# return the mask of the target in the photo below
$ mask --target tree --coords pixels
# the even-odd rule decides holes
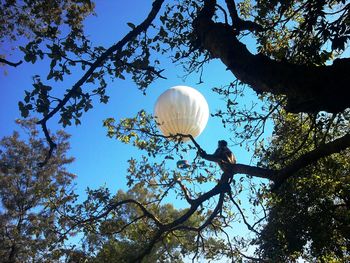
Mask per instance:
[[[29,120],[17,122],[27,133],[28,137],[26,141],[20,139],[19,133],[15,132],[9,137],[4,137],[1,141],[0,170],[0,199],[1,203],[0,216],[1,227],[0,232],[0,254],[3,262],[33,262],[58,260],[61,255],[61,245],[60,224],[64,225],[64,222],[60,222],[60,216],[56,209],[67,206],[75,197],[72,192],[72,180],[75,176],[66,170],[65,166],[74,160],[65,155],[69,147],[67,140],[69,136],[63,132],[59,132],[53,136],[58,142],[56,151],[45,166],[40,165],[47,154],[48,149],[45,145],[45,140],[38,138],[38,132],[35,128],[35,121]]]
[[[276,257],[293,260],[298,255],[325,260],[331,257],[344,259],[348,253],[349,239],[346,226],[348,210],[347,199],[335,193],[339,191],[347,193],[346,187],[334,187],[348,180],[348,160],[340,154],[347,153],[350,143],[348,107],[349,58],[345,57],[349,35],[349,24],[350,4],[344,0],[266,1],[244,1],[186,0],[170,2],[162,9],[165,0],[155,0],[147,17],[139,25],[129,24],[131,31],[110,47],[92,47],[86,36],[81,33],[78,44],[68,37],[68,42],[53,38],[46,48],[42,42],[35,48],[28,48],[24,50],[26,56],[38,58],[41,51],[51,62],[47,78],[60,82],[76,67],[80,67],[84,72],[77,82],[60,98],[56,98],[53,85],[46,83],[37,75],[34,79],[33,89],[27,92],[19,107],[24,117],[32,111],[43,115],[39,122],[50,145],[51,155],[56,144],[48,132],[47,121],[59,114],[62,125],[79,124],[82,114],[92,108],[96,94],[102,103],[108,103],[106,77],[111,76],[123,79],[129,73],[143,92],[152,81],[163,76],[157,54],[171,56],[173,61],[182,63],[189,73],[199,71],[213,59],[220,59],[236,78],[226,86],[212,89],[226,99],[225,108],[214,113],[232,133],[233,140],[238,144],[245,144],[252,149],[259,161],[256,166],[237,164],[232,165],[232,179],[221,175],[211,166],[196,157],[190,170],[178,175],[170,169],[164,170],[159,162],[149,166],[152,160],[146,159],[136,167],[132,161],[129,179],[130,187],[142,179],[149,186],[156,183],[154,201],[164,202],[162,191],[175,193],[187,203],[188,209],[176,218],[169,221],[158,219],[148,203],[141,203],[134,199],[127,202],[138,206],[148,220],[152,221],[154,230],[152,238],[136,260],[141,260],[168,235],[180,230],[193,231],[198,237],[198,250],[204,242],[201,238],[203,231],[210,227],[227,238],[230,249],[227,253],[228,257],[253,259],[241,252],[241,247],[249,243],[246,239],[232,242],[225,228],[239,218],[255,236],[256,244],[260,244],[259,260],[269,259],[271,253],[278,251]],[[185,135],[173,135],[171,141],[158,133],[152,117],[141,111],[134,117],[117,121],[111,118],[105,121],[109,136],[133,145],[146,152],[149,157],[165,156],[166,160],[172,157],[168,153],[180,156],[183,151],[202,151],[201,146],[191,138],[193,145],[185,146],[178,140]],[[261,108],[239,105],[236,98],[244,94],[241,88],[246,85],[257,92]],[[103,209],[90,214],[75,224],[82,224],[88,220],[98,219],[99,212],[106,215],[125,206],[123,201],[107,200]],[[340,232],[330,231],[332,243],[326,244],[329,234],[322,237],[315,235],[315,219],[324,212],[328,215],[322,225],[333,226]],[[238,201],[244,189],[249,190],[249,199],[256,223],[250,223]],[[288,207],[295,208],[293,222],[304,222],[303,226],[290,233],[284,221],[289,218]],[[267,143],[262,139],[266,124],[271,121],[275,123],[273,139]],[[203,219],[197,227],[189,227],[185,224],[199,211]],[[302,199],[311,184],[319,187],[318,195],[310,195],[308,199]],[[211,182],[211,189],[206,191],[190,188],[194,184],[199,185]],[[277,238],[277,244],[272,244],[265,233],[282,234],[283,238]],[[251,177],[272,180],[272,187],[257,183]],[[247,39],[255,42],[255,50],[249,50],[245,44]],[[288,206],[288,197],[293,197],[298,203],[294,206]],[[297,216],[306,208],[311,210],[304,216]],[[249,176],[237,180],[239,172]],[[94,89],[90,91],[87,83],[94,83]],[[343,244],[341,252],[333,247]],[[296,247],[291,247],[293,240],[297,240]],[[296,139],[303,138],[299,144],[295,143]],[[300,136],[295,134],[297,130],[302,132]],[[328,178],[329,171],[335,174]],[[340,215],[340,222],[334,223]],[[319,176],[322,184],[317,184]],[[276,159],[281,153],[283,158]],[[256,212],[259,206],[262,212]]]

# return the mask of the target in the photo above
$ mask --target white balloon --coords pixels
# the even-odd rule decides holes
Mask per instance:
[[[190,134],[194,137],[198,137],[204,129],[207,123],[209,116],[209,108],[207,102],[202,94],[195,89],[187,86],[175,86],[162,93],[157,100],[154,109],[154,115],[161,131],[166,136],[180,134]],[[189,138],[185,138],[184,141],[189,140]]]

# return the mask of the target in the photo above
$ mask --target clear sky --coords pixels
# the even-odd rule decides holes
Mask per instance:
[[[168,88],[178,85],[185,85],[194,87],[204,95],[208,102],[211,114],[220,108],[225,107],[224,100],[210,90],[213,88],[224,85],[234,80],[234,76],[230,73],[220,61],[213,61],[210,65],[206,66],[203,75],[204,84],[198,85],[199,75],[192,75],[183,80],[184,73],[181,67],[169,63],[162,65],[165,70],[163,74],[167,79],[160,79],[150,85],[145,96],[139,91],[134,83],[128,79],[109,82],[107,92],[111,99],[107,105],[96,102],[93,109],[83,115],[81,125],[69,127],[65,130],[72,135],[70,155],[75,157],[76,161],[70,166],[69,170],[77,175],[76,183],[77,187],[77,192],[83,199],[85,187],[94,188],[106,186],[113,192],[122,189],[126,190],[126,178],[127,160],[133,157],[141,156],[142,152],[138,151],[131,146],[123,144],[114,139],[106,138],[106,131],[102,126],[102,121],[110,116],[117,119],[134,116],[141,108],[152,114],[154,104],[158,96]],[[129,0],[127,1],[97,1],[96,8],[97,16],[89,17],[85,23],[87,31],[94,45],[103,45],[107,47],[121,39],[130,29],[126,23],[131,22],[138,25],[147,15],[151,6],[151,1],[137,0]],[[16,127],[14,120],[20,116],[17,104],[24,96],[24,90],[31,90],[32,76],[37,74],[45,76],[49,70],[45,61],[34,65],[25,63],[16,68],[6,67],[0,69],[0,87],[1,91],[0,102],[0,137],[11,134]],[[216,149],[218,139],[225,139],[229,141],[230,136],[229,132],[224,130],[220,121],[210,117],[206,129],[197,139],[198,143],[208,152],[212,152]],[[249,164],[252,155],[239,147],[231,147],[239,163]],[[61,83],[55,85],[65,90],[81,77],[81,72],[75,72]],[[48,126],[52,131],[61,128],[54,119],[48,122]],[[247,89],[248,95],[244,98],[247,102],[257,97]],[[15,51],[13,56],[10,60],[16,61],[18,57]]]

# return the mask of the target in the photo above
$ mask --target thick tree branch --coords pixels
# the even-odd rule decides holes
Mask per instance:
[[[278,176],[278,171],[270,169],[263,168],[259,167],[242,164],[234,164],[232,168],[235,174],[244,174],[256,177],[267,179],[274,181],[277,180]]]
[[[261,178],[272,180],[274,184],[273,190],[275,190],[284,182],[291,177],[297,172],[307,166],[316,162],[320,159],[335,153],[338,153],[350,147],[350,134],[348,134],[331,142],[324,144],[313,150],[300,156],[300,157],[287,166],[279,170],[275,170],[257,167],[241,164],[227,164],[232,166],[232,173],[235,174],[239,173]],[[203,155],[203,158],[209,161],[219,162],[214,158],[206,158],[206,155]]]
[[[142,252],[143,253],[138,254],[136,258],[133,259],[132,258],[130,262],[137,263],[141,263],[145,256],[149,255],[151,252],[155,244],[161,240],[162,236],[165,232],[166,231],[158,230],[151,240],[148,243],[146,247]]]
[[[207,192],[198,197],[198,198],[194,199],[189,209],[180,217],[176,219],[172,222],[164,225],[163,228],[165,230],[169,230],[176,227],[180,225],[189,219],[191,215],[195,212],[202,203],[208,200],[212,197],[221,193],[229,192],[230,188],[230,187],[228,183],[228,178],[225,180],[219,181],[219,183],[213,188]]]
[[[250,176],[262,178],[270,180],[275,182],[274,189],[277,189],[282,183],[301,169],[307,166],[316,162],[320,159],[334,153],[338,153],[346,148],[350,147],[350,134],[349,134],[335,140],[326,144],[320,146],[314,150],[304,154],[287,166],[279,170],[270,169],[253,166],[242,164],[226,164],[231,166],[231,170],[232,174],[245,174]],[[179,134],[170,136],[166,136],[159,134],[153,134],[149,132],[145,131],[144,132],[151,136],[158,136],[158,137],[175,139],[179,137],[185,137],[189,138],[193,143],[199,152],[205,152],[196,141],[190,134]],[[220,161],[219,158],[214,158],[209,155],[203,155],[203,159],[214,162]],[[190,202],[193,202],[192,198]]]
[[[231,165],[231,169],[232,175],[237,174],[245,174],[250,176],[262,178],[270,180],[274,182],[274,188],[272,189],[277,189],[282,183],[301,169],[307,166],[316,162],[320,159],[334,153],[338,153],[346,148],[350,147],[350,134],[349,134],[335,140],[326,144],[320,146],[314,150],[304,154],[287,166],[279,170],[264,168],[242,164],[226,164]],[[190,134],[178,134],[169,136],[165,136],[160,134],[156,134],[149,132],[145,130],[138,130],[149,135],[159,137],[171,139],[178,139],[182,137],[189,138],[195,146],[199,152],[205,152],[202,148]],[[219,158],[214,158],[209,155],[201,154],[203,159],[214,162],[220,162]],[[188,201],[193,202],[194,200],[187,197]]]
[[[335,60],[332,65],[323,66],[303,65],[298,65],[283,61],[276,61],[266,56],[260,54],[254,55],[237,39],[236,34],[229,25],[213,22],[210,15],[213,15],[212,8],[216,1],[214,0],[206,0],[202,10],[198,16],[193,22],[194,32],[197,37],[196,44],[205,49],[215,58],[219,58],[236,77],[241,81],[249,85],[258,93],[266,92],[286,95],[287,99],[287,110],[291,112],[313,112],[326,111],[335,113],[343,111],[350,106],[350,100],[348,99],[350,78],[350,58],[339,59]]]
[[[47,153],[44,161],[40,163],[39,164],[40,167],[42,167],[47,164],[52,155],[53,151],[57,146],[57,145],[52,139],[47,128],[46,122],[41,124],[42,128],[42,129],[44,133],[46,139],[49,144],[49,148],[48,153]]]
[[[338,153],[344,150],[350,146],[350,134],[348,134],[331,142],[324,144],[313,150],[303,155],[286,167],[279,171],[278,175],[275,181],[274,189],[276,189],[284,182],[298,171],[306,166],[316,162],[317,160],[335,153]]]

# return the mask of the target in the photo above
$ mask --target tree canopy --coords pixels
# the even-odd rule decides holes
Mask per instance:
[[[73,192],[72,180],[76,176],[66,171],[66,166],[74,160],[66,156],[69,145],[67,141],[69,136],[61,131],[53,136],[57,142],[57,149],[44,168],[39,164],[45,160],[48,149],[44,139],[38,138],[39,134],[35,127],[35,121],[17,121],[28,133],[28,138],[22,141],[17,131],[11,136],[2,138],[0,142],[0,220],[1,224],[0,235],[0,254],[3,262],[38,262],[58,260],[62,254],[61,250],[63,246],[60,233],[65,224],[58,211],[67,207],[76,197]]]
[[[21,48],[25,61],[35,64],[38,59],[48,59],[50,68],[46,76],[35,75],[32,89],[25,91],[25,97],[18,105],[23,117],[33,113],[41,117],[37,123],[42,129],[49,146],[44,165],[50,162],[58,148],[58,141],[48,132],[48,121],[57,115],[63,126],[81,123],[81,116],[97,103],[109,103],[107,78],[124,78],[129,75],[142,91],[159,78],[165,78],[161,56],[183,65],[188,74],[199,72],[215,59],[219,59],[232,74],[232,83],[211,90],[224,98],[223,108],[213,113],[232,134],[232,143],[246,146],[253,151],[254,164],[233,164],[231,177],[220,173],[213,164],[196,157],[187,171],[177,171],[166,165],[167,161],[186,152],[194,154],[204,149],[190,136],[191,144],[186,145],[181,142],[181,134],[170,136],[172,140],[160,134],[153,117],[141,109],[136,116],[121,120],[110,117],[104,121],[108,136],[134,146],[146,154],[141,160],[130,159],[127,177],[129,187],[136,189],[141,186],[151,190],[150,200],[145,201],[144,196],[117,194],[114,198],[100,190],[92,193],[101,202],[91,199],[71,212],[78,214],[70,229],[80,229],[88,235],[95,231],[101,234],[100,220],[115,216],[117,222],[112,222],[109,237],[97,257],[130,248],[130,243],[140,249],[133,260],[137,262],[159,253],[161,243],[172,256],[178,247],[187,247],[181,241],[184,235],[196,242],[189,251],[195,258],[201,255],[210,258],[208,244],[214,243],[216,253],[236,261],[241,260],[276,262],[293,261],[300,257],[311,261],[328,262],[346,262],[349,258],[350,234],[349,225],[349,148],[350,144],[349,123],[349,74],[350,2],[343,0],[244,1],[188,0],[167,1],[154,0],[143,21],[137,25],[129,21],[130,31],[110,46],[93,46],[83,28],[83,18],[93,11],[93,4],[88,1],[57,1],[53,6],[47,0],[41,5],[34,1],[26,1],[22,10],[30,9],[32,16],[13,16],[19,10],[17,1],[6,1],[0,12],[7,18],[0,30],[1,40],[14,39],[26,32],[29,38]],[[253,234],[250,238],[233,238],[227,230],[235,221],[241,221]],[[240,105],[238,98],[245,95],[245,88],[254,90],[260,107]],[[188,203],[186,209],[172,213],[173,208],[164,204],[168,195],[174,195]],[[67,76],[82,71],[77,81],[59,97],[57,89]],[[144,223],[152,230],[146,233],[148,242],[132,240],[133,227],[145,227]],[[265,127],[273,122],[273,133],[269,141],[264,138]],[[240,201],[243,195],[248,200],[250,212],[244,210]],[[243,251],[252,244],[256,249],[252,256]],[[19,66],[4,57],[1,61],[9,66]],[[213,232],[218,235],[215,242],[206,237]],[[42,10],[52,9],[56,11],[44,17]],[[176,247],[170,240],[180,234]],[[123,238],[113,236],[113,231],[122,232]],[[130,214],[133,225],[123,219]],[[199,73],[199,82],[206,81]],[[224,242],[219,249],[216,242]],[[38,23],[29,23],[33,17]],[[139,216],[146,220],[140,223]]]

